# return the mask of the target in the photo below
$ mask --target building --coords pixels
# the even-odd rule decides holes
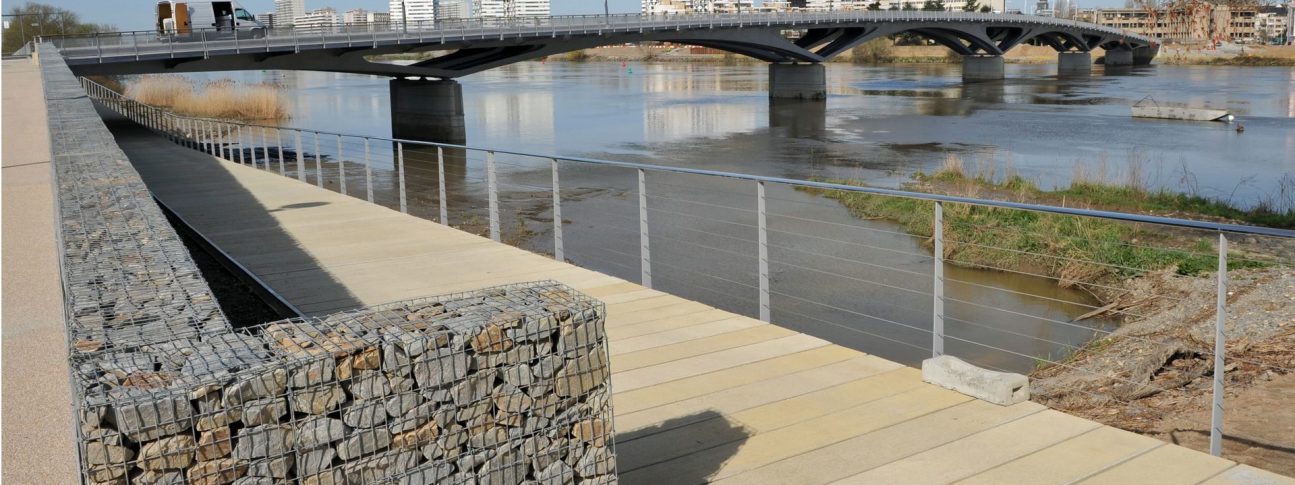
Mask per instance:
[[[469,0],[440,0],[436,3],[435,12],[437,20],[450,20],[470,18],[472,13]]]
[[[1035,3],[1034,10],[1034,15],[1043,16],[1051,16],[1052,10],[1048,0],[1039,0]]]
[[[476,16],[482,18],[542,17],[550,15],[550,0],[478,0]]]
[[[1256,16],[1256,33],[1259,43],[1266,44],[1287,45],[1291,44],[1291,37],[1290,32],[1292,8],[1278,5],[1280,6],[1261,6]]]
[[[436,0],[389,0],[389,16],[392,22],[399,25],[403,22],[413,25],[423,22],[430,23],[436,21]]]
[[[1154,9],[1128,8],[1085,10],[1076,12],[1075,19],[1102,25],[1127,30],[1168,42],[1188,43],[1231,42],[1242,44],[1257,43],[1256,26],[1257,8],[1253,6],[1242,6],[1232,7],[1225,4],[1193,3],[1189,4],[1178,4]]]
[[[687,0],[643,0],[641,4],[641,13],[645,15],[677,15],[694,13],[691,2]]]
[[[306,15],[305,4],[305,0],[275,0],[275,10],[274,14],[275,18],[281,25],[276,24],[277,27],[285,27],[292,26],[295,18]]]
[[[343,16],[343,22],[347,24],[385,24],[390,23],[390,14],[386,12],[375,12],[360,8],[347,11]]]
[[[723,14],[730,13],[754,12],[754,6],[752,0],[713,0],[710,4],[710,12],[719,13]]]
[[[265,12],[267,13],[256,14],[255,19],[268,28],[273,28],[278,27],[275,22],[275,13],[271,12]]]
[[[339,23],[339,18],[335,9],[329,7],[308,12],[293,19],[293,28],[300,30],[312,30],[331,29],[336,27]]]

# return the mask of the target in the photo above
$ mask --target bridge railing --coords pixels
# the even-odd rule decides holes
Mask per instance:
[[[1056,206],[966,196],[986,189],[1010,200],[1027,191],[1025,179],[1011,178],[995,186],[976,183],[1000,179],[991,170],[961,178],[954,172],[928,176],[924,181],[966,191],[940,194],[870,187],[828,177],[805,180],[387,138],[183,116],[138,102],[83,78],[91,98],[175,143],[251,168],[271,172],[586,267],[912,365],[932,356],[952,355],[985,368],[1030,374],[1036,401],[1125,428],[1147,421],[1149,414],[1210,410],[1210,418],[1192,423],[1219,455],[1223,438],[1224,386],[1234,391],[1295,370],[1295,302],[1289,301],[1294,286],[1295,230],[1105,211],[1071,204]],[[698,339],[735,330],[723,317],[675,322],[663,313],[661,319],[623,330],[625,338],[684,328]]]
[[[821,23],[914,21],[919,22],[1006,22],[1015,25],[1047,24],[1063,28],[1078,28],[1150,42],[1147,38],[1115,29],[1071,20],[1027,15],[965,12],[889,11],[843,11],[839,12],[787,12],[695,15],[608,15],[451,19],[447,20],[349,24],[233,31],[203,28],[180,34],[163,34],[153,30],[42,37],[40,41],[53,43],[71,59],[121,57],[145,58],[209,56],[215,54],[246,53],[325,48],[386,45],[413,42],[421,44],[470,40],[498,40],[678,29],[723,28],[754,26],[783,26],[787,28],[806,28]]]

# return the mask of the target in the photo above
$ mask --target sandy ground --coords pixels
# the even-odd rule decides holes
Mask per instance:
[[[56,483],[78,483],[64,325],[61,288],[55,242],[47,123],[38,67],[26,60],[5,60],[3,64],[3,258],[2,316],[0,315],[3,352],[3,482],[17,484]]]

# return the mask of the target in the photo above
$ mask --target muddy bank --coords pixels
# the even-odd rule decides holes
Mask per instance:
[[[1162,272],[1133,281],[1124,300],[1148,302],[1127,312],[1137,317],[1111,334],[1093,342],[1064,362],[1036,371],[1031,377],[1033,400],[1056,409],[1203,451],[1208,451],[1212,389],[1216,286],[1213,278],[1180,276]],[[1226,332],[1224,457],[1287,475],[1295,475],[1295,369],[1295,272],[1288,266],[1230,272]]]

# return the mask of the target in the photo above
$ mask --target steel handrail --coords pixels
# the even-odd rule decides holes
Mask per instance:
[[[272,128],[324,135],[357,138],[421,146],[456,149],[537,158],[655,172],[710,176],[757,182],[782,184],[801,187],[852,192],[905,198],[935,202],[945,202],[1105,219],[1240,234],[1295,238],[1295,230],[1194,220],[1110,211],[1064,207],[928,193],[826,182],[711,170],[550,154],[541,154],[463,144],[442,143],[398,138],[394,138],[250,123],[220,119],[172,115],[178,118],[254,128]]]

